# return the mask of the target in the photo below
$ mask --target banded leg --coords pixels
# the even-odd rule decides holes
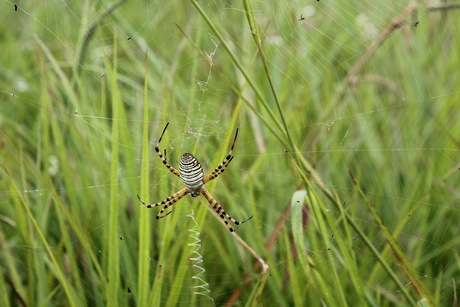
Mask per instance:
[[[203,195],[207,200],[212,207],[221,218],[225,224],[225,225],[230,232],[234,232],[238,229],[233,229],[229,224],[228,219],[236,225],[241,225],[250,220],[254,216],[251,216],[247,219],[241,222],[239,222],[233,218],[228,214],[225,211],[217,202],[212,196],[206,189],[207,188],[203,187],[202,192]]]
[[[225,171],[225,170],[233,159],[234,157],[232,154],[237,137],[238,133],[238,129],[237,127],[235,137],[233,142],[229,153],[220,165],[212,171],[209,175],[205,176],[203,180],[203,184],[205,184],[210,181],[216,178]]]
[[[163,208],[156,217],[156,219],[160,219],[165,217],[171,213],[172,211],[168,212],[164,217],[163,215],[164,211],[169,207],[171,206],[185,196],[190,193],[190,190],[186,187],[162,201],[154,204],[145,204],[142,200],[138,194],[137,196],[138,198],[141,203],[147,208],[152,208],[157,207],[162,205],[166,205]]]
[[[227,161],[229,162],[224,163],[214,170],[213,172],[208,175],[202,180],[205,182],[202,184],[204,184],[216,178],[222,174],[228,166],[232,160],[233,160],[234,156],[230,156],[232,157]],[[208,176],[209,178],[207,181],[204,181],[207,178]]]
[[[169,164],[166,159],[166,150],[164,157],[159,147],[164,134],[169,124],[169,122],[168,122],[165,127],[155,147],[155,150],[159,157],[162,161],[163,163],[169,170],[171,172],[177,176],[180,177],[180,172]]]

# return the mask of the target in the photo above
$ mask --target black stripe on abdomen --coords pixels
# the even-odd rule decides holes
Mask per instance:
[[[196,187],[202,185],[203,177],[204,177],[203,170],[202,166],[194,156],[189,153],[185,153],[181,158],[179,167],[181,178],[186,186],[191,189]]]

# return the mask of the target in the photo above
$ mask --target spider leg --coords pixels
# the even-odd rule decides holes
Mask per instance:
[[[225,211],[217,202],[207,190],[204,186],[202,189],[202,193],[212,207],[221,218],[229,231],[232,232],[236,231],[237,229],[238,228],[234,229],[229,225],[228,219],[232,222],[237,226],[243,224],[251,219],[252,219],[253,216],[251,216],[247,219],[241,222],[239,222],[233,218],[228,214]]]
[[[222,164],[218,166],[215,170],[204,178],[204,184],[216,178],[222,174],[228,166],[233,159],[234,157],[235,156],[231,156],[230,159],[226,160],[224,160]],[[206,180],[207,178],[207,182]]]
[[[145,204],[142,200],[138,194],[137,196],[138,198],[141,203],[147,208],[152,208],[164,205],[163,209],[162,209],[156,217],[156,219],[160,219],[165,217],[171,213],[172,211],[168,212],[167,214],[163,216],[164,211],[185,196],[190,193],[190,190],[186,187],[181,190],[176,193],[175,193],[164,200],[160,202],[152,204]]]
[[[238,129],[237,127],[235,137],[233,142],[229,153],[225,158],[222,163],[209,174],[203,178],[203,184],[205,184],[210,181],[216,178],[225,171],[226,168],[230,163],[233,160],[234,156],[232,155],[234,147],[238,134]]]
[[[163,163],[169,170],[171,172],[177,176],[180,177],[180,172],[169,164],[166,159],[166,150],[164,157],[159,147],[164,134],[166,130],[169,125],[169,122],[168,122],[165,127],[155,147],[155,150],[159,157],[162,161]]]

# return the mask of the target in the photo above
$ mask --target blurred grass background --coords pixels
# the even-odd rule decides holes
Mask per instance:
[[[459,198],[460,189],[459,152],[459,13],[454,4],[439,3],[390,1],[358,3],[345,1],[215,2],[68,2],[50,0],[23,3],[1,2],[1,32],[0,187],[0,306],[347,306],[457,306],[457,291],[460,273]],[[202,198],[185,198],[171,208],[175,213],[159,221],[154,218],[160,209],[147,210],[137,201],[137,193],[148,203],[160,201],[183,187],[180,180],[166,170],[153,149],[166,122],[171,122],[162,143],[171,164],[176,167],[182,153],[191,152],[211,171],[227,154],[236,129],[240,129],[231,167],[206,187],[227,212],[239,221],[253,214],[254,218],[231,235]]]

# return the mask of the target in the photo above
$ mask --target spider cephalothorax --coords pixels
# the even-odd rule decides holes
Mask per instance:
[[[205,176],[201,165],[197,159],[190,153],[185,153],[181,158],[179,166],[179,171],[170,165],[168,163],[165,156],[164,157],[159,148],[160,143],[169,123],[167,123],[161,135],[155,148],[155,150],[165,166],[174,174],[182,179],[186,187],[158,203],[146,205],[137,194],[137,198],[148,208],[152,208],[164,205],[164,207],[160,211],[156,218],[160,219],[170,214],[171,211],[163,216],[164,211],[170,206],[178,201],[186,195],[189,194],[193,197],[199,196],[200,194],[204,196],[212,207],[219,215],[230,232],[233,232],[237,229],[233,229],[229,224],[228,220],[229,220],[238,226],[250,220],[253,216],[241,222],[238,222],[225,212],[225,210],[221,207],[204,186],[208,182],[216,178],[225,171],[226,168],[232,160],[234,156],[232,155],[234,146],[238,135],[238,128],[236,131],[235,137],[229,153],[222,163],[209,174]]]

